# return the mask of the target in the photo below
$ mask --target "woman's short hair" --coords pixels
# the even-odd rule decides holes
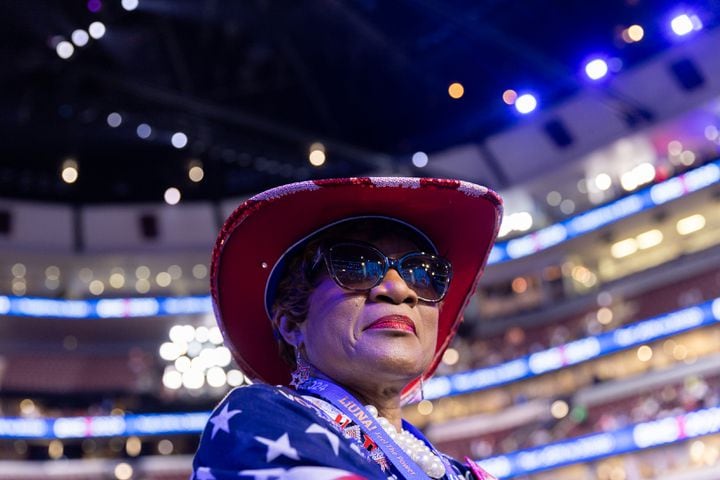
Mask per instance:
[[[295,368],[295,349],[283,337],[279,331],[280,318],[285,317],[287,321],[297,324],[304,322],[308,312],[310,295],[327,272],[321,264],[320,253],[325,245],[344,240],[362,240],[372,243],[388,237],[398,237],[411,241],[419,249],[427,252],[438,253],[425,237],[408,225],[391,219],[379,218],[363,218],[343,222],[320,232],[309,240],[300,250],[288,259],[283,276],[278,284],[272,309],[272,317],[273,329],[278,342],[279,354],[291,367]]]

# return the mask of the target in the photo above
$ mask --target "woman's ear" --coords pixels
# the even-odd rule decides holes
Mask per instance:
[[[304,342],[304,333],[298,322],[290,319],[285,315],[281,315],[277,322],[277,327],[280,334],[287,343],[298,349]]]

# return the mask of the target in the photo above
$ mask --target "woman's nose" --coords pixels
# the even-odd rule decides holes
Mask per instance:
[[[380,283],[371,289],[369,296],[371,300],[378,302],[389,302],[395,304],[400,304],[405,303],[415,307],[419,300],[415,291],[410,288],[400,275],[398,271],[391,267],[385,275]]]

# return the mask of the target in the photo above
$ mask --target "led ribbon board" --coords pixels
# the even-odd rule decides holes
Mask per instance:
[[[639,451],[649,448],[676,443],[701,436],[720,433],[720,407],[714,407],[667,418],[637,424],[613,431],[592,434],[535,448],[510,453],[489,458],[477,462],[486,470],[499,478],[506,479],[611,456]]]
[[[60,439],[110,437],[115,437],[201,433],[209,418],[211,412],[197,412],[197,413],[122,415],[86,417],[72,417],[29,419],[23,418],[0,418],[0,438],[45,439]]]
[[[72,300],[9,296],[0,296],[0,315],[24,316],[50,318],[90,319],[107,318],[148,317],[164,315],[182,315],[212,313],[212,304],[209,294],[200,296],[169,297],[130,298],[87,300]]]
[[[506,479],[578,463],[680,442],[702,436],[720,433],[720,406],[695,411],[676,416],[637,424],[613,431],[596,433],[534,448],[491,457],[477,462],[486,470],[499,478]],[[73,417],[46,419],[0,418],[0,438],[11,439],[72,439],[106,437],[117,437],[180,434],[198,434],[202,432],[211,412],[131,415],[121,416]]]
[[[673,335],[717,323],[720,319],[720,297],[697,305],[654,317],[595,336],[591,336],[528,355],[497,365],[430,379],[424,383],[424,394],[426,399],[433,399],[477,391],[499,386],[511,382],[534,377],[544,373],[553,371]]]
[[[497,243],[491,251],[488,264],[500,263],[528,256],[603,227],[627,217],[663,204],[720,182],[720,159],[713,162],[651,186],[602,206],[520,237],[504,242]]]

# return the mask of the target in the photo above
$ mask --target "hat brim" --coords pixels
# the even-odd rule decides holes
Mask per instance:
[[[289,384],[291,369],[277,354],[277,343],[265,303],[266,287],[274,267],[290,247],[328,225],[350,217],[377,216],[393,218],[411,225],[425,234],[437,248],[438,253],[449,260],[453,266],[453,278],[440,310],[437,342],[433,361],[422,377],[431,377],[461,323],[463,311],[476,288],[499,228],[502,212],[502,201],[496,193],[484,187],[457,180],[393,177],[318,180],[295,183],[268,190],[244,202],[228,218],[222,228],[214,248],[211,266],[211,290],[216,317],[229,347],[240,367],[250,378],[272,384]],[[405,396],[417,386],[418,378],[405,388]]]

